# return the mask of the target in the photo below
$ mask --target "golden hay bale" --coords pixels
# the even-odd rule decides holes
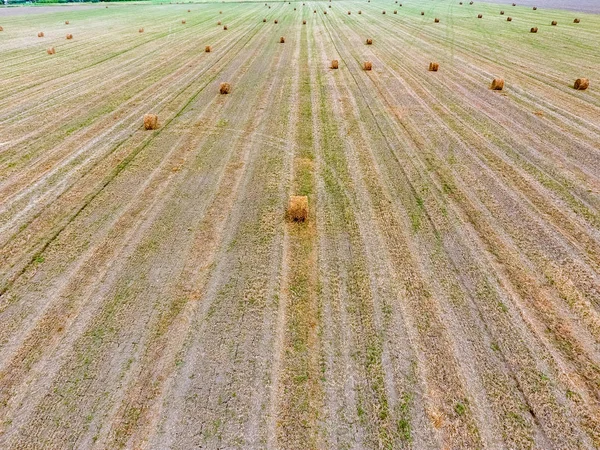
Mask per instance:
[[[482,17],[482,14],[478,14],[478,18],[481,19],[482,19],[483,15]]]
[[[192,11],[189,9],[186,11],[189,13]]]
[[[182,20],[181,22],[182,24],[186,24],[186,20]]]
[[[535,5],[532,9],[535,11],[536,9],[537,11],[537,7]]]
[[[303,25],[306,25],[306,20],[304,20],[302,21]]]
[[[223,22],[219,21],[217,23],[218,26],[222,25],[222,23]]]
[[[367,38],[366,41],[366,45],[372,45],[373,41],[372,39]]]
[[[71,34],[67,34],[66,37],[67,40],[69,40],[73,38],[73,35]]]
[[[327,11],[323,11],[323,14],[326,15],[327,13]]]
[[[38,36],[39,38],[44,37],[44,33],[42,32],[38,32]]]
[[[285,39],[282,35],[282,37],[280,37],[279,43],[283,44],[284,42],[285,44]]]
[[[211,52],[211,47],[209,46],[205,46],[205,52]]]
[[[338,61],[339,60],[332,60],[331,65],[331,69],[338,69],[339,64]]]
[[[288,220],[293,221],[303,222],[308,219],[308,196],[291,196],[289,200],[287,211],[287,216]]]
[[[536,27],[532,27],[530,30],[531,33],[536,33],[538,32],[538,28]]]
[[[220,94],[228,94],[230,90],[230,84],[225,82],[222,82],[220,85]]]
[[[500,11],[500,15],[504,15],[506,13],[504,11]]]
[[[435,18],[434,21],[434,23],[439,23],[440,21],[440,19],[439,18]]]
[[[278,22],[277,18],[276,20],[275,18],[274,23],[277,24]]]
[[[501,78],[495,78],[492,82],[491,86],[490,87],[491,90],[502,90],[504,87],[504,80]]]
[[[263,21],[263,23],[266,23],[266,18],[264,18]]]
[[[574,85],[574,89],[579,90],[586,90],[589,86],[589,79],[585,78],[579,78],[575,81]]]
[[[228,30],[228,28],[226,24],[223,28],[223,30]]]
[[[68,25],[69,23],[68,19],[66,22],[65,20],[65,24]]]
[[[144,128],[147,130],[153,130],[158,128],[158,116],[154,114],[145,114],[143,119],[144,123]]]
[[[351,15],[351,12],[349,11],[346,13],[349,15]]]
[[[371,71],[372,69],[372,63],[369,61],[365,61],[363,65],[364,70],[367,71]]]
[[[556,26],[557,25],[557,21],[552,21],[551,24],[552,26]]]
[[[386,14],[385,10],[381,12],[383,13],[381,14]]]
[[[55,47],[51,47],[47,49],[47,54],[52,55],[54,55],[56,52],[54,48]]]
[[[435,62],[430,62],[429,67],[429,71],[433,71],[437,72],[439,69],[439,64]]]
[[[361,15],[362,13],[361,9],[360,11],[359,9],[358,14]]]
[[[507,17],[507,21],[510,22],[512,21],[512,17]]]
[[[4,31],[2,26],[0,26],[0,32],[3,31]]]
[[[393,14],[397,14],[397,10],[395,10],[394,9]]]
[[[425,13],[422,11],[420,15],[424,16]]]
[[[313,9],[313,13],[316,13],[318,11],[314,10]]]
[[[579,18],[575,18],[574,21],[574,23],[580,23],[580,19]]]
[[[143,33],[144,32],[144,28],[140,28],[139,31],[139,33]]]

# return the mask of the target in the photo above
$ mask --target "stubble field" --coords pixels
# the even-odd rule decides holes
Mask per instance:
[[[600,15],[455,0],[362,1],[174,4],[118,4],[0,11],[0,264],[0,448],[210,448],[360,449],[365,448],[598,448],[600,444],[600,55]],[[309,197],[309,221],[287,222],[284,211],[290,194]],[[141,125],[145,112],[159,115],[159,129],[147,132]],[[591,78],[588,91],[575,91],[572,83],[579,77]],[[504,91],[488,89],[495,77],[505,78]],[[219,95],[219,82],[231,83],[229,95]],[[427,71],[431,61],[441,64],[438,72]],[[363,61],[372,61],[373,71],[362,70]]]

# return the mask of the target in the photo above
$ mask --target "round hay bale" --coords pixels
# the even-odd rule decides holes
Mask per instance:
[[[386,14],[385,10],[381,12],[383,13],[381,14]]]
[[[330,5],[327,7],[331,8],[333,6]]]
[[[294,11],[296,11],[296,8],[294,8]]]
[[[219,14],[222,14],[222,11],[219,11]]]
[[[589,79],[585,78],[579,78],[575,81],[574,85],[574,89],[579,90],[586,90],[589,86]]]
[[[38,38],[44,37],[44,33],[42,32],[38,32]]]
[[[52,55],[54,55],[56,52],[54,48],[55,47],[51,47],[47,49],[47,54]]]
[[[434,23],[439,23],[440,21],[440,19],[439,18],[435,18],[434,21]]]
[[[67,34],[66,37],[67,40],[69,40],[73,39],[73,35],[71,34]]]
[[[67,21],[65,21],[65,24],[68,25],[70,23],[67,19]]]
[[[478,14],[478,19],[482,19],[483,15],[482,17],[482,14]]]
[[[422,16],[424,16],[425,13],[423,11],[419,14]]]
[[[189,9],[186,11],[189,13],[192,11]]]
[[[435,62],[430,62],[429,67],[429,71],[432,71],[437,72],[439,69],[439,64]]]
[[[144,32],[144,28],[139,28],[139,33],[143,33]]]
[[[551,24],[552,26],[556,26],[557,25],[557,21],[552,21]]]
[[[287,214],[286,214],[289,221],[300,222],[305,222],[308,218],[308,196],[291,196],[288,203]]]
[[[366,41],[366,45],[372,45],[373,41],[372,39],[367,38]]]
[[[574,23],[578,23],[576,24],[580,23],[580,19],[579,18],[575,18],[574,21]]]
[[[506,13],[504,11],[500,11],[500,15],[504,15]]]
[[[302,21],[303,25],[306,25],[306,20],[304,20]]]
[[[507,21],[510,22],[512,21],[512,17],[507,17]]]
[[[504,86],[504,80],[501,78],[495,78],[492,82],[491,86],[490,87],[491,90],[503,90]]]
[[[516,7],[516,3],[512,3],[513,8],[515,5]]]
[[[349,11],[346,13],[349,15],[351,15],[351,12]]]
[[[536,33],[538,32],[538,28],[537,27],[533,27],[530,29],[530,33]]]
[[[263,23],[266,23],[267,19],[266,21],[266,18],[263,18]]]
[[[226,24],[223,28],[223,30],[228,30],[228,26]]]
[[[221,84],[220,82],[220,94],[226,95],[224,94],[229,94],[230,90],[230,84],[226,82],[222,82]]]
[[[0,32],[3,31],[4,31],[2,26],[0,26]]]
[[[282,35],[282,37],[280,37],[279,43],[283,44],[284,42],[285,44],[285,39]]]
[[[276,18],[274,21],[274,24],[278,24],[278,20]]]
[[[537,11],[537,7],[535,5],[532,9],[535,11],[536,9]]]
[[[324,12],[323,10],[323,14],[326,15],[327,13],[326,9]]]
[[[182,24],[186,24],[186,20],[185,19],[181,21]]]
[[[369,61],[365,61],[363,65],[364,70],[367,71],[371,71],[372,69],[372,63]]]
[[[205,45],[205,52],[209,53],[210,51],[211,53],[211,47],[207,45],[206,47]]]
[[[359,9],[358,14],[361,15],[362,13],[361,9],[360,11]]]
[[[220,22],[219,20],[217,23],[218,26],[221,26],[222,24],[221,20]]]
[[[338,60],[332,60],[331,65],[331,69],[338,69],[339,64]]]
[[[394,9],[393,14],[397,14],[397,10],[395,10]]]
[[[154,114],[145,114],[143,120],[145,130],[154,130],[158,128],[158,116]]]

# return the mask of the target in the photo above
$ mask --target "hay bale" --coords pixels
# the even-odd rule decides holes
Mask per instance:
[[[552,26],[556,26],[557,25],[557,21],[552,21],[551,24]]]
[[[296,11],[296,8],[294,8],[294,11]]]
[[[536,27],[532,27],[530,30],[531,33],[536,33],[538,32],[538,28]]]
[[[230,91],[230,84],[226,82],[222,82],[221,84],[220,82],[220,94],[222,94],[224,95],[229,93]]]
[[[366,45],[372,45],[373,41],[372,39],[367,38],[366,41]]]
[[[434,21],[434,23],[439,23],[440,21],[440,19],[439,18],[435,18]]]
[[[490,87],[491,90],[503,90],[504,86],[504,80],[501,78],[495,78],[492,82],[491,86]]]
[[[274,21],[275,24],[278,24],[278,20],[276,18]]]
[[[4,31],[2,26],[0,26],[0,32],[3,31]]]
[[[189,9],[186,11],[189,13],[192,11]]]
[[[397,10],[395,10],[394,9],[393,14],[397,14]]]
[[[65,20],[65,24],[68,25],[69,23],[68,19],[66,22]]]
[[[372,63],[369,61],[365,61],[363,65],[364,70],[367,71],[371,71],[372,69]]]
[[[55,47],[51,47],[47,49],[47,54],[52,55],[54,55],[56,52],[54,48]]]
[[[430,62],[429,67],[429,71],[432,71],[437,72],[439,69],[439,64],[435,62]]]
[[[228,30],[228,28],[226,24],[223,28],[223,30]]]
[[[211,53],[211,47],[207,45],[206,47],[205,45],[205,52],[209,53],[210,51]]]
[[[423,16],[424,16],[425,13],[422,11],[420,15]]]
[[[532,9],[535,11],[536,9],[537,11],[537,7],[535,5]]]
[[[186,20],[184,18],[181,22],[182,24],[186,24]]]
[[[38,38],[44,37],[44,33],[42,32],[38,32]]]
[[[575,81],[574,85],[574,89],[579,90],[586,90],[589,86],[589,79],[585,78],[579,78]]]
[[[220,22],[219,20],[217,23],[218,26],[221,26],[222,24],[221,20]]]
[[[478,14],[478,19],[482,19],[483,15],[482,17],[482,14]]]
[[[338,61],[339,60],[332,60],[331,65],[331,69],[338,69],[339,64]]]
[[[73,35],[71,34],[67,34],[66,37],[67,40],[69,40],[73,39]]]
[[[139,33],[143,33],[144,32],[144,28],[139,28]]]
[[[580,19],[579,18],[575,18],[574,21],[574,23],[578,23],[576,24],[580,23]]]
[[[222,14],[222,11],[219,11],[219,14]]]
[[[512,21],[512,17],[507,17],[507,21],[510,22]]]
[[[280,43],[282,44],[285,43],[285,38],[282,36],[281,35],[279,42]]]
[[[512,3],[513,8],[515,5],[516,7],[516,3]]]
[[[289,221],[303,222],[308,219],[308,196],[291,196],[289,200],[287,211],[287,217]]]
[[[327,11],[323,11],[323,14],[326,15],[327,13]]]
[[[504,15],[506,13],[504,11],[500,11],[500,15]]]
[[[315,10],[312,12],[316,14],[317,11]]]
[[[359,9],[358,14],[361,15],[362,13],[361,9],[360,11]]]
[[[386,12],[385,10],[381,12],[383,13],[381,14],[384,14],[385,16]]]
[[[304,20],[302,21],[303,25],[306,25],[306,20]]]
[[[263,23],[266,23],[266,18],[263,18]]]
[[[349,11],[346,13],[349,15],[351,15],[351,12]]]
[[[143,119],[144,123],[144,128],[147,130],[153,130],[158,128],[158,119],[157,115],[153,114],[145,114]]]

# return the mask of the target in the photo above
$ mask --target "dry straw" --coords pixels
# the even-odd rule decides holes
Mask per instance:
[[[429,67],[429,71],[432,71],[437,72],[439,69],[439,64],[435,62],[430,62]]]
[[[372,69],[372,63],[369,61],[365,61],[363,65],[364,70],[367,71],[371,71]]]
[[[338,61],[339,60],[332,60],[331,65],[331,69],[338,69],[339,64]]]
[[[497,78],[493,80],[491,85],[490,88],[492,90],[502,90],[504,87],[504,80],[501,78]]]
[[[575,82],[574,84],[574,88],[577,90],[586,90],[589,86],[589,79],[585,78],[578,78]]]
[[[228,94],[230,91],[230,84],[226,82],[222,82],[220,85],[220,94]]]
[[[158,119],[157,115],[153,114],[145,114],[143,119],[144,123],[144,128],[147,130],[153,130],[158,128]]]
[[[289,200],[287,211],[287,217],[289,221],[303,222],[308,219],[308,196],[291,196]]]

